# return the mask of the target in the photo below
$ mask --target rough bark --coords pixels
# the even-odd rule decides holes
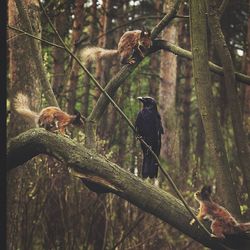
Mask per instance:
[[[206,27],[205,6],[205,0],[190,0],[190,15],[191,37],[191,43],[193,54],[193,73],[198,104],[204,127],[207,141],[209,148],[210,155],[214,161],[214,166],[216,171],[218,188],[221,194],[223,191],[224,202],[225,206],[234,214],[240,218],[240,211],[234,187],[231,176],[230,169],[225,149],[225,147],[214,103],[213,98],[210,75],[208,65],[207,31]]]
[[[147,212],[152,214],[168,223],[182,232],[187,235],[206,246],[217,249],[225,249],[222,245],[218,245],[218,240],[211,238],[204,232],[195,225],[191,227],[189,223],[191,219],[190,215],[185,209],[181,202],[170,194],[160,189],[153,186],[121,168],[117,165],[109,161],[105,158],[91,151],[79,144],[65,137],[48,132],[43,129],[33,129],[21,134],[9,142],[7,149],[7,164],[9,171],[14,168],[22,164],[33,157],[39,154],[47,154],[54,157],[60,161],[66,162],[73,175],[86,177],[103,185],[109,188],[110,191],[127,200]],[[240,246],[242,249],[243,240],[239,238],[234,249]],[[226,241],[222,243],[233,246],[233,241]],[[250,240],[245,240],[245,244],[249,246]]]

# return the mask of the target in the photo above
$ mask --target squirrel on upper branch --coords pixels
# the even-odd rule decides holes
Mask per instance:
[[[200,220],[204,219],[208,219],[212,222],[211,227],[212,232],[212,236],[223,239],[225,238],[225,235],[230,235],[234,234],[243,233],[250,230],[250,223],[240,223],[232,216],[228,210],[213,201],[211,198],[212,189],[211,186],[204,186],[201,191],[197,191],[194,195],[195,199],[200,203],[199,212],[197,218]],[[194,219],[190,221],[191,226],[195,221]]]
[[[65,112],[63,112],[60,108],[52,106],[47,107],[43,109],[38,113],[35,112],[30,109],[28,98],[27,96],[21,93],[18,93],[14,100],[14,109],[21,115],[25,118],[29,120],[31,120],[35,123],[37,127],[42,127],[49,131],[54,132],[59,132],[64,135],[66,135],[66,127],[70,125],[71,124],[75,126],[82,126],[84,121],[84,118],[77,110],[75,115],[70,115]]]
[[[101,59],[106,58],[110,58],[114,57],[118,55],[120,56],[120,62],[123,64],[135,64],[135,56],[140,56],[138,57],[144,58],[144,51],[152,46],[151,34],[150,31],[140,30],[134,30],[132,31],[128,31],[123,34],[119,41],[117,50],[113,50],[105,49],[98,47],[88,47],[84,49],[81,53],[81,57],[84,62],[92,62]]]

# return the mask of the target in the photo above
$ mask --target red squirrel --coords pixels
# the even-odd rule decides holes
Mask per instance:
[[[135,54],[144,59],[144,51],[152,46],[151,34],[150,31],[138,30],[134,30],[132,31],[128,31],[123,34],[119,41],[117,50],[113,50],[105,49],[98,47],[89,47],[84,49],[81,53],[81,57],[84,62],[92,62],[101,59],[105,58],[109,58],[120,55],[120,62],[123,64],[135,64]]]
[[[76,115],[70,115],[62,111],[60,108],[52,106],[44,108],[38,113],[35,112],[30,109],[29,104],[28,97],[22,93],[18,93],[14,100],[14,109],[21,115],[25,118],[31,120],[35,122],[36,126],[45,128],[47,130],[53,132],[58,132],[64,135],[66,135],[66,127],[70,125],[71,124],[76,126],[80,126],[83,125],[83,121],[84,119],[78,111],[76,111]]]
[[[243,233],[250,230],[250,223],[240,223],[232,216],[228,210],[213,201],[211,198],[212,189],[211,186],[204,186],[201,191],[197,191],[194,195],[195,199],[200,203],[199,212],[197,218],[200,220],[204,219],[208,219],[212,222],[211,227],[212,232],[212,236],[217,238],[224,239],[226,235],[230,235],[234,234]],[[191,226],[195,221],[194,219],[190,222]]]

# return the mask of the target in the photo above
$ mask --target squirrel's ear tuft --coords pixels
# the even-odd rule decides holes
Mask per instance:
[[[151,35],[151,31],[148,29],[144,27],[141,29],[141,37],[150,37]]]
[[[201,190],[202,193],[206,193],[210,195],[212,192],[212,187],[210,185],[207,185],[203,186],[203,188]]]
[[[75,109],[74,112],[75,117],[76,115],[75,121],[72,123],[75,125],[83,125],[85,123],[86,119],[79,111]]]

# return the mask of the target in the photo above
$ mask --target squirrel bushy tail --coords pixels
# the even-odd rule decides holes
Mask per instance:
[[[23,116],[27,119],[34,121],[36,124],[39,118],[39,114],[31,110],[29,106],[29,101],[27,96],[21,93],[18,93],[14,100],[14,108],[19,114]]]
[[[241,231],[246,232],[246,231],[250,231],[250,222],[246,222],[248,223],[239,223],[239,225],[237,226]]]
[[[98,47],[88,47],[84,49],[83,49],[80,54],[82,60],[85,64],[87,63],[96,61],[100,59],[107,58],[112,58],[118,55],[118,50],[113,50],[105,49]]]

